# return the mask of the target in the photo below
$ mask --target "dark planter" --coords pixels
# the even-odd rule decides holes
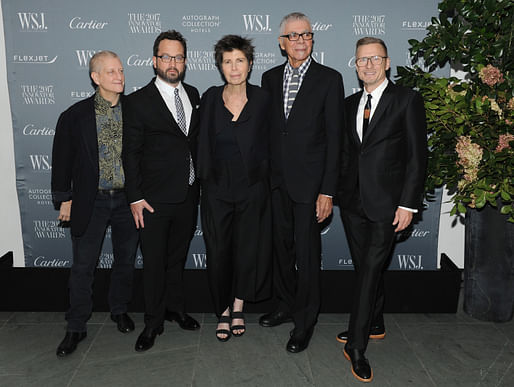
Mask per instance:
[[[469,209],[466,213],[465,226],[464,296],[464,311],[472,317],[482,320],[500,322],[512,320],[514,309],[514,224],[507,222],[507,217],[491,206],[486,205],[482,210]]]

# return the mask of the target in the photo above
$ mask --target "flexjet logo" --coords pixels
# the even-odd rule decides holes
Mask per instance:
[[[47,55],[21,55],[17,54],[13,56],[13,63],[22,64],[52,64],[56,61],[58,57],[57,55],[53,57],[53,58]]]
[[[270,14],[261,15],[263,14],[243,14],[242,16],[243,18],[245,31],[246,33],[267,34],[271,34],[272,31],[270,25]]]
[[[402,25],[401,29],[403,30],[407,30],[411,31],[414,30],[422,31],[426,30],[426,28],[432,24],[430,21],[402,21]]]
[[[45,15],[42,11],[41,13],[35,12],[18,12],[18,16],[22,31],[39,32],[47,31],[47,27],[45,21]]]
[[[29,156],[32,168],[35,171],[47,172],[51,170],[51,165],[50,156],[45,154],[30,154]]]

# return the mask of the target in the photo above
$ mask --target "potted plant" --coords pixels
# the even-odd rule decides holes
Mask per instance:
[[[472,316],[485,320],[506,321],[512,319],[514,298],[514,173],[514,3],[510,0],[444,0],[439,5],[439,18],[433,18],[426,37],[422,41],[410,40],[410,51],[415,63],[423,62],[425,71],[418,66],[398,68],[399,83],[418,89],[424,98],[427,115],[429,154],[426,188],[428,196],[436,187],[446,185],[454,203],[452,215],[465,215],[466,233],[465,242],[464,291],[464,310]],[[466,74],[464,79],[437,77],[430,72],[448,65],[454,66]]]

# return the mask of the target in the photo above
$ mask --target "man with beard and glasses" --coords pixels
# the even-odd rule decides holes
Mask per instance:
[[[140,234],[143,257],[143,276],[145,311],[144,321],[145,327],[136,342],[135,349],[139,352],[146,351],[153,346],[156,336],[162,334],[164,320],[177,321],[182,329],[193,330],[199,329],[199,323],[186,313],[183,290],[183,270],[189,246],[196,226],[199,191],[194,170],[198,129],[198,108],[200,99],[197,89],[183,82],[186,62],[186,41],[178,31],[171,30],[162,33],[156,38],[153,48],[153,65],[157,75],[149,84],[128,96],[125,103],[123,115],[123,163],[126,174],[126,189],[133,217]]]

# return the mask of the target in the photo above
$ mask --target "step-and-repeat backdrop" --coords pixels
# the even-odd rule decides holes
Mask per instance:
[[[392,64],[392,79],[397,65],[411,65],[408,39],[423,39],[432,17],[437,15],[437,0],[358,0],[299,0],[288,5],[272,0],[247,1],[239,0],[210,1],[206,0],[171,1],[157,0],[87,0],[2,0],[9,88],[14,133],[17,183],[25,252],[25,267],[68,267],[72,264],[71,243],[68,229],[61,228],[52,205],[50,188],[52,140],[58,115],[72,104],[95,93],[88,76],[88,61],[96,51],[107,49],[117,52],[124,63],[126,78],[125,94],[129,94],[148,83],[154,75],[152,65],[152,48],[154,39],[162,30],[175,29],[183,33],[188,43],[186,81],[204,92],[209,86],[222,84],[222,80],[214,64],[213,44],[225,34],[239,34],[253,39],[256,53],[250,82],[258,85],[263,72],[285,61],[278,46],[279,22],[283,16],[293,11],[301,11],[309,16],[315,33],[313,59],[340,71],[344,79],[346,96],[360,90],[354,67],[355,41],[364,36],[381,37],[388,46]],[[389,268],[404,270],[432,270],[436,268],[437,241],[440,207],[440,195],[438,200],[428,203],[412,228],[400,235]],[[331,222],[323,231],[323,269],[353,269],[337,207]],[[199,222],[190,250],[186,268],[205,268],[206,256]],[[98,267],[110,267],[113,257],[108,229]],[[142,267],[143,257],[138,253],[136,267]]]

